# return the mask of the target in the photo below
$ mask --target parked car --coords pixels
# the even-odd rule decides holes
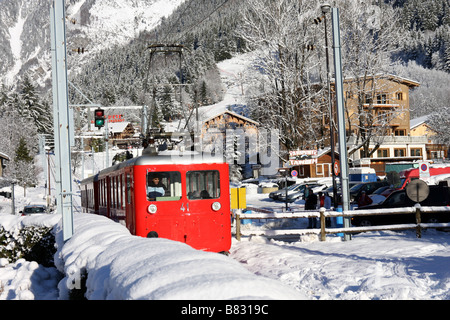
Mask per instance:
[[[359,216],[355,216],[351,219],[353,226],[366,226],[390,224],[415,223],[415,213],[409,214],[381,215]],[[384,208],[391,208],[412,207],[417,203],[409,199],[404,188],[393,192],[382,202],[377,204],[373,204],[357,208],[356,210],[374,210]],[[421,206],[450,206],[450,188],[446,186],[429,186],[430,191],[428,196],[424,201],[420,202]],[[422,222],[426,223],[445,222],[450,222],[450,212],[434,212],[432,213],[422,213]]]
[[[290,192],[288,192],[288,196],[287,200],[289,203],[293,202],[298,199],[302,199],[305,191],[306,187],[307,186],[311,188],[313,192],[317,194],[320,191],[327,189],[327,186],[323,184],[309,183],[305,183],[307,184],[302,184],[300,188],[299,187],[296,191]],[[287,194],[283,193],[279,196],[278,200],[282,201],[286,201],[286,195]]]
[[[35,204],[37,205],[29,205],[25,206],[23,210],[19,212],[20,214],[21,212],[22,216],[27,216],[35,214],[46,214],[47,212],[47,207],[44,205],[39,205]]]
[[[280,195],[285,195],[286,193],[286,188],[282,188],[282,189],[277,190],[269,193],[269,198],[273,199],[274,200],[279,200]],[[296,184],[289,186],[287,189],[288,195],[290,192],[294,192],[297,190],[301,188],[302,184]]]
[[[389,195],[393,190],[386,195],[384,194],[388,188],[389,190],[390,188],[390,186],[383,186],[377,189],[371,194],[369,196],[372,200],[374,205],[375,204],[380,203],[386,199],[387,195]]]
[[[381,180],[383,181],[365,182],[356,184],[350,188],[349,192],[350,194],[350,202],[354,202],[358,200],[363,190],[364,191],[365,191],[367,195],[371,195],[374,191],[383,186],[389,186],[389,183],[385,180]]]

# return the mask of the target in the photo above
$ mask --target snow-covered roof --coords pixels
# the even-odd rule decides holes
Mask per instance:
[[[10,157],[4,153],[0,152],[0,158],[7,159],[5,160],[10,160]]]
[[[365,77],[369,78],[376,77],[382,79],[388,79],[397,82],[405,84],[410,87],[416,87],[420,86],[420,83],[411,79],[410,79],[396,75],[390,74],[377,74],[375,75],[369,75]],[[344,81],[348,81],[358,78],[356,77],[345,77]],[[333,77],[330,82],[334,83],[335,79]]]
[[[259,123],[249,118],[234,112],[229,110],[225,110],[216,114],[215,115],[203,120],[199,120],[202,121],[204,123],[213,119],[223,114],[229,114],[236,117],[240,118],[248,122],[250,122],[256,125],[260,124]]]
[[[123,132],[128,125],[132,123],[124,121],[122,122],[110,122],[107,124],[109,133],[119,133]],[[95,135],[104,135],[105,129],[105,127],[98,129],[93,125],[95,124],[91,124],[91,130],[94,134]],[[83,132],[87,132],[87,127],[86,125],[83,131]]]
[[[424,115],[426,116],[423,116],[416,118],[410,120],[410,129],[413,129],[422,124],[427,122],[429,117],[429,115]]]

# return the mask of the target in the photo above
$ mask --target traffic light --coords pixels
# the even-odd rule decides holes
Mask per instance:
[[[99,129],[105,125],[105,121],[104,110],[99,108],[95,110],[94,115],[95,113],[95,117],[94,121],[95,127],[99,128]]]

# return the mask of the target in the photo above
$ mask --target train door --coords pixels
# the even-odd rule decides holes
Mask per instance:
[[[183,242],[186,242],[184,227],[184,216],[187,209],[186,204],[182,198],[182,175],[180,171],[175,171],[172,165],[167,171],[162,168],[154,169],[148,169],[146,176],[146,194],[148,206],[147,209],[148,213],[146,217],[146,237],[160,237]]]
[[[212,251],[228,251],[231,234],[230,229],[229,209],[226,213],[228,204],[224,204],[221,197],[225,193],[229,191],[221,186],[221,178],[226,179],[229,177],[221,177],[219,170],[210,169],[212,170],[193,170],[186,172],[186,182],[187,210],[185,218],[185,223],[186,243],[197,249]]]
[[[124,203],[126,219],[126,226],[128,230],[129,230],[131,234],[136,234],[135,222],[134,195],[133,189],[134,185],[133,180],[133,175],[132,171],[127,171],[124,176],[125,181],[124,182],[125,191],[124,198]]]

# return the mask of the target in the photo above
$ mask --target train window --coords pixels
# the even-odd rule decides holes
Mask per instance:
[[[220,197],[220,175],[218,171],[212,170],[206,171],[191,171],[187,173],[187,193],[188,199],[192,200],[197,199],[212,199]]]
[[[175,171],[165,172],[153,172],[147,171],[147,197],[149,201],[172,201],[181,199],[181,176],[180,172]]]
[[[131,194],[132,180],[130,174],[127,174],[126,177],[126,192],[127,196],[126,196],[128,205],[129,204],[131,204]]]

